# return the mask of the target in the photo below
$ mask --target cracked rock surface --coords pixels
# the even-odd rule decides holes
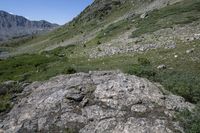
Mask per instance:
[[[70,131],[84,133],[153,133],[172,133],[177,131],[184,132],[176,120],[175,122],[173,118],[175,112],[185,109],[191,110],[194,106],[192,104],[185,102],[183,98],[172,94],[166,91],[159,85],[151,82],[146,79],[141,78],[131,75],[127,75],[117,71],[103,71],[99,72],[95,71],[96,72],[83,73],[79,73],[71,75],[61,75],[44,82],[35,82],[27,86],[21,94],[23,97],[6,116],[4,120],[0,123],[1,129],[8,133],[19,132],[64,132]]]

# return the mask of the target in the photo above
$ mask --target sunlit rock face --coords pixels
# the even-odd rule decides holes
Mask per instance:
[[[106,71],[100,72],[79,73],[71,75],[61,75],[44,82],[35,82],[27,86],[21,94],[22,99],[17,103],[0,124],[0,128],[6,132],[44,132],[48,131],[52,132],[61,131],[69,131],[85,133],[133,133],[131,132],[138,133],[169,133],[178,131],[183,132],[177,121],[174,121],[174,113],[186,109],[192,110],[193,105],[184,101],[183,97],[176,96],[164,90],[162,86],[151,82],[145,79],[130,75],[127,75],[117,71]]]

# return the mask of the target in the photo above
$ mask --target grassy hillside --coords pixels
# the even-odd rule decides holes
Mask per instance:
[[[198,21],[200,18],[200,1],[198,0],[192,0],[194,1],[189,0],[188,1],[184,1],[180,3],[175,4],[159,10],[155,10],[151,12],[148,14],[148,18],[146,19],[140,20],[142,19],[137,19],[135,22],[136,27],[138,28],[137,30],[133,32],[132,37],[140,36],[141,35],[145,33],[151,33],[160,29],[173,27],[173,25],[182,24],[188,24],[194,21]]]
[[[72,21],[49,33],[44,35],[36,36],[30,39],[26,39],[26,41],[18,40],[14,42],[10,42],[9,44],[3,44],[9,47],[8,48],[12,49],[11,54],[14,50],[14,54],[29,53],[36,53],[41,51],[48,47],[61,44],[68,40],[78,36],[78,38],[83,38],[89,33],[98,31],[105,27],[106,27],[107,24],[111,23],[119,17],[123,15],[129,11],[133,8],[135,8],[129,3],[132,1],[128,0],[123,2],[123,4],[120,2],[111,1],[101,2],[100,3],[96,2],[89,6],[78,16],[72,20]],[[95,8],[98,7],[98,4],[103,4],[99,8]],[[15,46],[14,48],[12,47]]]

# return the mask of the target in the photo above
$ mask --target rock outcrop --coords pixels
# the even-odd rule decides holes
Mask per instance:
[[[151,82],[145,79],[130,75],[127,75],[117,71],[107,71],[103,72],[99,72],[79,73],[71,75],[61,75],[44,82],[35,82],[27,86],[21,94],[22,99],[19,101],[7,115],[4,120],[0,121],[0,128],[6,132],[10,133],[17,132],[47,132],[45,131],[56,132],[60,131],[63,132],[98,133],[170,133],[178,131],[183,132],[182,128],[179,126],[178,122],[173,119],[175,111],[180,111],[184,109],[192,109],[193,105],[184,101],[183,97],[176,96],[166,91],[159,85]]]

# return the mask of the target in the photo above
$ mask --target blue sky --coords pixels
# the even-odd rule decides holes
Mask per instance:
[[[45,20],[49,21],[53,23],[64,24],[69,21],[73,19],[76,16],[85,8],[90,4],[91,4],[93,0],[1,0],[0,3],[0,10],[2,10],[18,15],[24,16],[29,19],[32,20]]]

